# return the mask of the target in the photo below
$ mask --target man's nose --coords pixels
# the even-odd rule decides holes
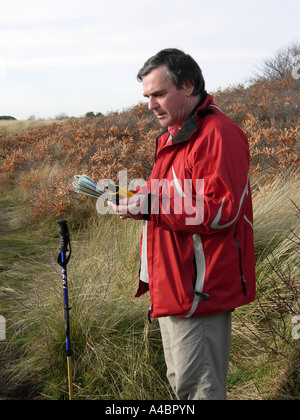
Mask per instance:
[[[158,106],[158,104],[156,100],[156,98],[152,97],[149,98],[148,108],[150,111],[154,111]]]

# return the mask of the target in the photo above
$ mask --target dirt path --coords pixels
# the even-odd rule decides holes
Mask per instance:
[[[6,341],[0,340],[0,400],[6,400],[11,398],[11,396],[7,395],[6,388],[6,383],[5,376],[6,370],[12,358],[12,355],[8,348]],[[9,225],[9,220],[6,214],[5,208],[2,201],[0,199],[0,236],[1,240],[10,230]],[[5,297],[4,287],[2,285],[0,279],[0,315],[5,317],[6,313],[5,306],[6,295]],[[0,266],[0,273],[4,271],[4,267]],[[0,247],[0,253],[2,250]]]
[[[25,378],[17,378],[21,385],[16,386],[15,381],[8,382],[10,377],[8,373],[10,368],[21,357],[16,345],[15,335],[22,334],[19,330],[23,324],[23,308],[22,299],[26,297],[26,291],[31,289],[33,283],[39,280],[41,271],[41,261],[48,261],[50,253],[53,249],[53,236],[42,231],[40,227],[34,224],[29,225],[24,210],[24,204],[19,205],[6,196],[2,195],[0,190],[0,315],[6,319],[6,340],[0,340],[0,400],[14,399],[21,400],[41,398],[35,396],[32,391],[34,387],[25,382]],[[11,383],[11,388],[7,385]]]
[[[9,231],[9,221],[7,216],[6,213],[4,205],[0,199],[0,234],[3,234]]]
[[[11,228],[9,207],[7,206],[3,197],[0,197],[0,315],[6,319],[6,328],[9,324],[11,308],[13,304],[13,290],[9,285],[10,278],[14,278],[10,274],[10,261],[17,261],[18,249],[13,246],[15,244],[21,235],[16,228]],[[16,360],[18,356],[15,350],[7,338],[8,333],[6,331],[6,340],[0,340],[0,400],[22,400],[27,399],[28,391],[25,387],[8,390],[8,378],[7,373],[12,362]]]
[[[0,400],[5,400],[12,399],[14,395],[7,393],[6,372],[8,367],[11,362],[14,358],[13,353],[9,347],[9,345],[6,340],[0,340]],[[9,219],[7,214],[7,210],[4,205],[2,200],[0,200],[0,253],[3,254],[4,252],[3,245],[5,237],[10,233],[10,226]],[[7,314],[7,309],[6,304],[8,297],[6,291],[7,289],[4,287],[1,274],[7,269],[0,264],[0,315],[6,318]]]

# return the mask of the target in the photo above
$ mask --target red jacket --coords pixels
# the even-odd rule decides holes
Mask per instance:
[[[157,140],[156,161],[147,184],[141,190],[141,194],[147,188],[148,198],[144,205],[144,221],[141,245],[141,265],[139,289],[136,296],[140,296],[149,289],[151,302],[151,317],[155,318],[164,316],[193,317],[222,313],[249,303],[255,299],[255,256],[254,252],[252,204],[249,177],[249,150],[247,137],[240,128],[214,105],[212,96],[208,95],[203,104],[192,113],[182,126],[181,130],[169,128]]]

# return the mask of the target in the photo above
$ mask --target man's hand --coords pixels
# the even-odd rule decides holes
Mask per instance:
[[[133,197],[121,199],[118,205],[110,201],[107,202],[108,206],[110,206],[119,217],[124,220],[124,219],[138,217],[140,213],[140,201],[141,203],[140,197],[134,196]]]

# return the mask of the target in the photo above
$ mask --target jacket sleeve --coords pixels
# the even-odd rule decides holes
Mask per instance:
[[[249,192],[249,150],[247,137],[238,126],[232,123],[228,126],[214,128],[204,136],[199,137],[187,158],[185,164],[185,179],[178,180],[174,179],[174,187],[169,196],[170,209],[164,208],[164,189],[160,188],[158,194],[151,191],[146,204],[147,208],[144,217],[155,222],[160,227],[167,230],[188,233],[211,234],[234,228],[237,221],[242,213],[245,200]],[[150,184],[148,180],[148,190]]]

